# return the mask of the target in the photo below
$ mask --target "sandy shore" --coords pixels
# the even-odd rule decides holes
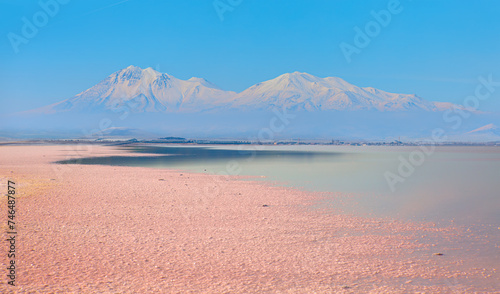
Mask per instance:
[[[14,180],[18,192],[16,221],[18,226],[16,287],[7,285],[7,242],[0,243],[0,292],[149,293],[404,293],[420,291],[430,293],[494,292],[490,274],[480,269],[462,269],[462,261],[432,254],[446,249],[423,242],[422,236],[433,234],[446,238],[458,233],[452,229],[437,229],[431,224],[403,223],[388,219],[363,218],[314,210],[309,207],[320,195],[233,178],[168,170],[144,168],[78,165],[57,165],[52,162],[70,157],[127,154],[104,146],[57,146],[0,146],[0,169],[2,196],[7,192],[6,180]],[[6,196],[1,198],[0,221],[5,232],[7,219]]]

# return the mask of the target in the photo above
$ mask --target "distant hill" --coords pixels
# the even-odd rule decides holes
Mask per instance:
[[[150,68],[142,69],[135,66],[130,66],[112,74],[96,85],[66,100],[30,111],[34,113],[44,113],[48,114],[72,111],[81,112],[119,111],[121,109],[129,109],[134,112],[197,112],[213,110],[221,111],[229,109],[246,111],[251,110],[262,110],[285,107],[290,110],[320,111],[325,110],[333,110],[352,111],[356,110],[401,111],[411,110],[438,111],[451,108],[454,104],[439,102],[431,102],[413,94],[395,94],[369,87],[358,87],[336,77],[319,78],[309,74],[297,72],[284,74],[274,79],[254,85],[240,93],[225,91],[204,79],[194,77],[188,80],[181,80],[165,73],[161,73]]]
[[[218,138],[248,140],[262,139],[269,140],[292,138],[361,140],[428,139],[435,128],[443,128],[450,141],[459,138],[466,140],[489,140],[496,138],[497,130],[491,126],[478,129],[469,134],[464,133],[473,127],[489,121],[500,125],[498,115],[478,112],[465,119],[453,111],[457,109],[464,110],[462,106],[444,102],[432,102],[413,94],[403,94],[391,93],[370,87],[358,87],[338,77],[320,78],[307,73],[296,72],[283,74],[273,79],[256,84],[239,93],[224,90],[203,78],[193,78],[182,80],[150,68],[143,69],[135,66],[130,66],[112,74],[94,86],[68,99],[36,109],[0,118],[0,135],[9,138],[118,138],[157,139],[163,137],[178,137],[169,140],[180,141],[176,138]],[[462,122],[459,129],[450,128],[456,121]]]

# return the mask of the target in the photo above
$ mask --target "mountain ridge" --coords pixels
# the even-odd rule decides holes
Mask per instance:
[[[307,73],[297,72],[283,74],[273,79],[256,84],[239,93],[224,90],[205,79],[194,77],[187,80],[182,80],[166,73],[161,73],[149,67],[144,69],[132,65],[115,72],[92,87],[66,100],[29,111],[27,113],[43,113],[47,114],[74,111],[81,112],[112,111],[126,106],[137,112],[195,112],[215,110],[267,110],[278,107],[293,110],[318,111],[330,110],[351,111],[362,110],[395,111],[421,110],[434,112],[459,107],[451,103],[428,101],[414,94],[401,94],[391,93],[371,87],[359,87],[349,83],[339,77],[332,77],[320,78]]]
[[[490,123],[461,134],[451,138],[457,141],[466,142],[500,142],[500,128],[496,125],[494,123]]]
[[[494,124],[492,123],[485,125],[481,127],[475,129],[471,131],[467,132],[467,134],[470,134],[484,132],[496,132],[500,133],[500,128]]]

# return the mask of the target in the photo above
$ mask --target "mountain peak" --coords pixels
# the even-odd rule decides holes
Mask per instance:
[[[282,75],[270,81],[286,81],[286,84],[282,84],[282,86],[295,86],[301,88],[305,87],[310,88],[312,87],[319,91],[326,88],[333,89],[337,89],[343,91],[350,91],[354,90],[355,86],[338,77],[330,77],[322,78],[312,75],[308,73],[296,71],[292,73],[287,73]]]
[[[290,79],[305,79],[312,80],[317,79],[319,78],[308,73],[295,71],[296,72],[290,73],[286,73],[281,75],[276,78],[281,79],[285,79],[283,78]]]
[[[191,78],[186,81],[191,82],[197,83],[206,87],[214,89],[221,90],[218,86],[207,80],[203,78],[193,77]]]
[[[315,77],[309,73],[296,71],[292,73],[287,73],[292,76],[308,77]]]
[[[107,78],[114,84],[127,83],[130,85],[135,84],[141,84],[145,86],[150,83],[162,77],[164,80],[168,80],[173,77],[166,74],[163,74],[157,71],[150,67],[143,69],[136,66],[131,65],[116,72]]]
[[[124,69],[127,70],[134,70],[139,69],[137,70],[142,70],[142,68],[132,65],[129,65],[129,66]]]
[[[53,112],[74,110],[93,111],[111,110],[123,106],[135,105],[133,111],[148,112],[198,111],[217,109],[266,110],[284,107],[291,110],[321,111],[326,110],[367,110],[390,111],[420,110],[429,111],[439,111],[451,108],[452,104],[430,102],[414,95],[391,93],[368,87],[363,88],[353,85],[338,77],[330,77],[322,78],[303,72],[297,71],[283,74],[273,79],[256,84],[240,93],[225,91],[203,78],[193,77],[187,80],[178,79],[165,73],[161,73],[150,67],[143,69],[137,66],[131,65],[112,74],[96,85],[73,97],[50,106],[45,112]]]
[[[117,72],[124,73],[134,73],[138,74],[149,75],[154,76],[161,75],[161,73],[155,70],[151,67],[146,67],[148,68],[143,69],[140,67],[132,65],[131,65]]]
[[[234,100],[236,106],[250,105],[257,109],[269,109],[277,105],[284,106],[288,109],[312,111],[321,110],[366,110],[375,109],[381,111],[395,111],[414,110],[437,111],[446,109],[454,105],[440,105],[439,109],[434,102],[427,101],[415,95],[390,93],[372,88],[362,88],[349,83],[341,78],[335,77],[320,78],[310,74],[296,71],[292,73],[285,73],[273,79],[255,85],[238,94]]]
[[[142,70],[142,71],[147,73],[162,74],[151,67],[148,67],[148,68]]]
[[[480,127],[469,132],[467,133],[475,133],[489,131],[494,131],[499,129],[495,124],[491,123],[490,124]]]

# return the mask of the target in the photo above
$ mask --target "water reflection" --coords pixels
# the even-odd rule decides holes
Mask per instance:
[[[92,164],[103,165],[126,166],[143,166],[148,167],[157,166],[161,166],[165,168],[172,167],[178,167],[179,163],[189,165],[193,163],[200,164],[206,163],[211,164],[225,162],[231,160],[239,160],[247,162],[255,160],[292,160],[306,162],[310,161],[314,159],[338,157],[346,155],[338,152],[318,152],[302,151],[280,150],[257,150],[252,148],[230,149],[216,149],[208,147],[169,147],[147,146],[122,148],[132,152],[148,154],[158,154],[154,156],[139,156],[141,157],[126,156],[91,157],[58,161],[59,164]]]
[[[455,220],[464,224],[478,222],[500,226],[500,198],[498,192],[500,188],[500,150],[496,148],[437,148],[436,153],[427,158],[426,162],[392,192],[384,177],[385,171],[397,171],[399,155],[407,157],[412,148],[372,147],[368,148],[324,146],[241,146],[206,147],[192,146],[143,146],[121,147],[128,151],[145,154],[142,156],[125,156],[93,157],[60,161],[61,164],[91,164],[167,168],[214,174],[231,174],[255,176],[265,176],[266,180],[313,191],[343,192],[352,195],[352,207],[345,207],[353,213],[395,217],[420,220],[445,221]]]

